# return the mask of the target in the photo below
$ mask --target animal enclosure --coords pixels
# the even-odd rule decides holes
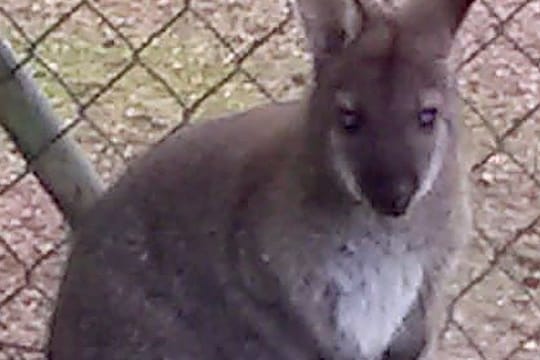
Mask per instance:
[[[238,111],[262,102],[286,100],[298,96],[308,82],[309,61],[300,27],[286,1],[256,0],[139,0],[5,0],[0,3],[0,40],[9,40],[18,59],[11,76],[22,70],[32,75],[62,123],[62,130],[55,139],[67,136],[76,140],[108,186],[124,169],[127,162],[174,129],[191,122],[227,112]],[[454,282],[447,288],[453,298],[444,332],[440,359],[539,359],[540,350],[540,0],[478,0],[460,34],[454,58],[460,77],[459,84],[464,105],[463,118],[470,130],[474,164],[471,170],[475,218],[475,236]],[[66,254],[64,219],[32,172],[32,163],[24,160],[5,131],[1,134],[0,217],[0,359],[42,359],[46,328]]]

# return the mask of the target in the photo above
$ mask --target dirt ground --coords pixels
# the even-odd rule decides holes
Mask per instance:
[[[197,104],[210,88],[224,83],[195,110],[192,121],[225,112],[240,110],[261,102],[298,96],[306,83],[309,65],[301,32],[296,21],[289,22],[245,60],[240,71],[235,71],[234,56],[246,51],[286,16],[284,1],[266,0],[193,0],[191,11],[168,27],[160,30],[185,4],[180,0],[93,0],[3,0],[0,4],[0,37],[10,42],[21,60],[30,42],[37,39],[65,13],[80,3],[74,12],[37,44],[35,56],[23,69],[31,73],[66,125],[76,119],[82,106],[86,117],[70,133],[86,152],[108,185],[113,182],[129,160],[142,152],[185,118],[184,107]],[[449,312],[451,319],[443,340],[439,359],[540,360],[540,112],[536,111],[540,98],[540,0],[488,0],[477,3],[460,34],[454,57],[460,69],[460,87],[465,102],[464,119],[472,135],[471,153],[475,164],[471,172],[474,196],[475,238],[461,262],[459,274],[447,290],[456,298]],[[52,306],[66,252],[62,241],[66,226],[48,196],[33,176],[28,175],[11,185],[25,170],[25,164],[6,135],[0,132],[0,326],[0,359],[42,359],[46,323]],[[131,67],[133,49],[144,44],[149,37],[153,39]]]

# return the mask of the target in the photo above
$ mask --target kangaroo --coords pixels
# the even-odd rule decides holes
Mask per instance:
[[[185,128],[160,143],[133,164],[72,231],[72,246],[51,322],[47,356],[54,360],[107,360],[144,359],[324,360],[432,359],[444,311],[443,285],[468,237],[471,225],[466,176],[467,172],[454,78],[447,60],[456,33],[473,0],[413,0],[390,13],[374,5],[353,0],[298,0],[296,5],[313,57],[313,81],[302,100],[266,105]]]

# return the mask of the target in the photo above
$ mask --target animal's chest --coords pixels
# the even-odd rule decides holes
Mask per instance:
[[[339,295],[334,313],[337,329],[343,339],[354,352],[360,351],[367,359],[377,358],[386,348],[416,299],[422,283],[423,277],[422,262],[417,254],[390,254],[371,249],[335,263],[332,273],[333,280],[339,288]]]

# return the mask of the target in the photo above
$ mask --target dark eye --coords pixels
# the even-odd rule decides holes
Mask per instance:
[[[428,107],[430,108],[425,108],[421,110],[418,114],[418,118],[419,124],[421,128],[429,130],[432,129],[438,116],[438,109],[433,107]]]
[[[360,123],[360,117],[358,113],[354,110],[346,108],[339,108],[340,118],[340,122],[344,130],[349,133],[355,133],[359,129]]]

